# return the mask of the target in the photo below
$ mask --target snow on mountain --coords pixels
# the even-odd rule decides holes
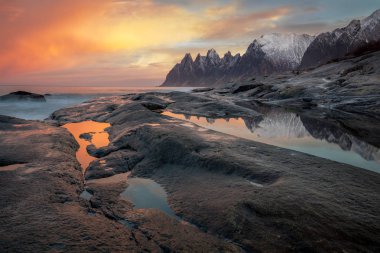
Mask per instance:
[[[205,56],[197,55],[195,61],[193,61],[190,54],[186,54],[182,61],[178,64],[169,72],[163,86],[187,85],[200,86],[213,86],[235,80],[239,80],[249,78],[260,75],[266,75],[303,68],[303,69],[317,66],[328,62],[335,59],[339,59],[350,54],[359,54],[363,51],[380,49],[380,10],[377,10],[371,15],[361,20],[352,20],[346,27],[336,29],[333,31],[320,34],[316,37],[305,34],[294,34],[290,33],[286,34],[275,33],[262,36],[251,43],[243,55],[238,54],[234,56],[229,51],[221,58],[214,49],[210,49]]]
[[[295,69],[299,64],[302,58],[304,52],[314,37],[309,35],[285,34],[277,34],[262,35],[259,39],[254,40],[248,48],[244,55],[237,54],[233,56],[229,51],[221,59],[217,52],[213,49],[209,49],[205,57],[198,54],[194,62],[193,62],[190,54],[186,54],[181,62],[179,67],[170,71],[163,85],[191,84],[194,85],[212,85],[250,76],[268,74],[276,72],[291,70]]]
[[[378,10],[369,16],[361,20],[353,20],[345,27],[336,29],[331,32],[322,33],[317,36],[307,49],[301,61],[301,69],[309,68],[318,66],[332,60],[340,59],[348,55],[359,54],[364,51],[378,49],[380,49],[380,10]]]
[[[221,60],[218,54],[214,49],[209,49],[211,50],[208,50],[206,57],[206,61],[209,65],[214,66],[218,66],[220,64]]]
[[[266,58],[271,60],[273,64],[286,64],[291,69],[296,68],[300,63],[302,59],[303,55],[307,48],[314,39],[314,36],[312,36],[305,34],[300,35],[292,33],[291,34],[287,34],[273,33],[275,34],[264,35],[257,39],[256,42],[264,53]]]

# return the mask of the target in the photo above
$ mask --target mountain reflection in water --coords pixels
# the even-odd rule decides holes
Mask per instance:
[[[280,110],[269,110],[262,117],[250,118],[208,118],[174,113],[167,111],[163,112],[164,115],[188,121],[205,128],[247,139],[293,150],[340,162],[348,164],[380,173],[380,149],[359,139],[354,136],[335,126],[321,121],[300,116],[296,114]]]

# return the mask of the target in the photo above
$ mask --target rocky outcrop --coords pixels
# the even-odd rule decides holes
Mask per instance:
[[[314,37],[305,34],[301,35],[293,34],[277,34],[263,35],[258,39],[254,40],[243,55],[238,54],[233,55],[228,51],[221,59],[214,49],[209,50],[206,56],[202,56],[198,54],[194,62],[190,54],[186,54],[181,63],[177,64],[168,74],[162,86],[215,86],[219,84],[227,83],[234,80],[246,78],[258,75],[267,75],[276,72],[286,71],[295,69],[299,64],[302,58],[304,52]]]
[[[144,158],[132,167],[132,175],[154,179],[163,186],[167,192],[170,206],[178,216],[200,228],[214,238],[226,238],[228,242],[233,242],[246,252],[307,252],[316,249],[327,252],[336,251],[377,251],[380,247],[377,239],[380,233],[378,212],[379,194],[379,174],[328,160],[247,140],[205,129],[181,120],[158,113],[144,106],[141,101],[172,101],[166,108],[176,112],[200,115],[205,114],[216,115],[229,113],[229,117],[236,117],[245,114],[256,115],[255,110],[236,105],[232,101],[242,101],[241,96],[250,90],[238,92],[229,97],[217,95],[214,90],[207,93],[194,93],[140,94],[140,100],[134,100],[134,95],[124,96],[122,100],[98,99],[85,105],[63,109],[54,116],[60,122],[88,119],[88,108],[91,108],[91,120],[110,122],[110,144],[105,156],[98,158],[106,160],[105,165],[95,169],[99,172],[105,171],[104,177],[126,170],[126,164],[121,161],[132,154],[141,154]],[[173,228],[177,223],[164,219],[157,220],[153,217],[161,217],[159,210],[152,216],[137,210],[127,211],[129,221],[138,222],[138,228],[133,231],[143,231],[170,251],[178,251],[180,244],[172,244],[171,241],[185,243],[200,234],[192,231],[192,238],[184,237]],[[120,103],[119,108],[105,116],[102,112],[105,104]],[[112,173],[108,173],[108,165],[112,162]],[[229,251],[225,247],[213,251]],[[300,122],[290,120],[289,124],[297,124]],[[167,235],[164,240],[161,236],[163,231]],[[157,229],[164,225],[166,229]],[[212,238],[207,239],[210,243]]]
[[[43,95],[32,93],[24,91],[15,91],[17,92],[12,92],[6,95],[0,96],[0,101],[23,101],[42,102],[46,102],[45,96]]]
[[[376,50],[380,49],[380,10],[377,10],[371,15],[361,20],[353,20],[345,28],[339,28],[331,32],[323,33],[317,36],[307,49],[302,59],[300,67],[302,69],[312,68],[334,60],[340,59],[349,55],[356,55],[365,51]]]

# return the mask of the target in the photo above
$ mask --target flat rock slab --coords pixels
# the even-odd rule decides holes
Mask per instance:
[[[75,157],[75,151],[78,147],[74,139],[65,129],[40,122],[22,120],[4,116],[0,116],[0,166],[15,164],[22,162],[22,166],[9,170],[0,171],[0,252],[106,252],[140,252],[144,249],[159,252],[160,248],[157,244],[151,243],[144,237],[137,243],[131,231],[119,223],[99,214],[89,215],[89,209],[88,202],[79,197],[84,188],[83,180],[80,166]]]

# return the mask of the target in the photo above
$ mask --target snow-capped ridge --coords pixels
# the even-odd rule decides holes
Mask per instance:
[[[309,68],[318,66],[332,60],[336,60],[351,55],[359,54],[362,52],[380,49],[380,9],[374,12],[369,16],[360,20],[354,19],[345,27],[336,29],[332,31],[319,34],[316,38],[310,45],[304,54],[301,63],[301,69]]]
[[[360,54],[367,51],[380,50],[380,9],[374,12],[369,16],[360,20],[352,20],[346,27],[340,28],[314,36],[305,34],[285,33],[275,33],[262,35],[254,40],[247,48],[244,54],[238,54],[234,55],[229,51],[220,57],[215,49],[208,50],[205,56],[198,54],[193,62],[193,60],[190,54],[186,54],[180,63],[176,64],[174,68],[169,72],[163,85],[176,85],[174,84],[187,85],[192,84],[198,86],[207,86],[227,83],[231,81],[244,79],[288,71],[311,68],[328,62],[335,59],[340,59],[347,56]]]

